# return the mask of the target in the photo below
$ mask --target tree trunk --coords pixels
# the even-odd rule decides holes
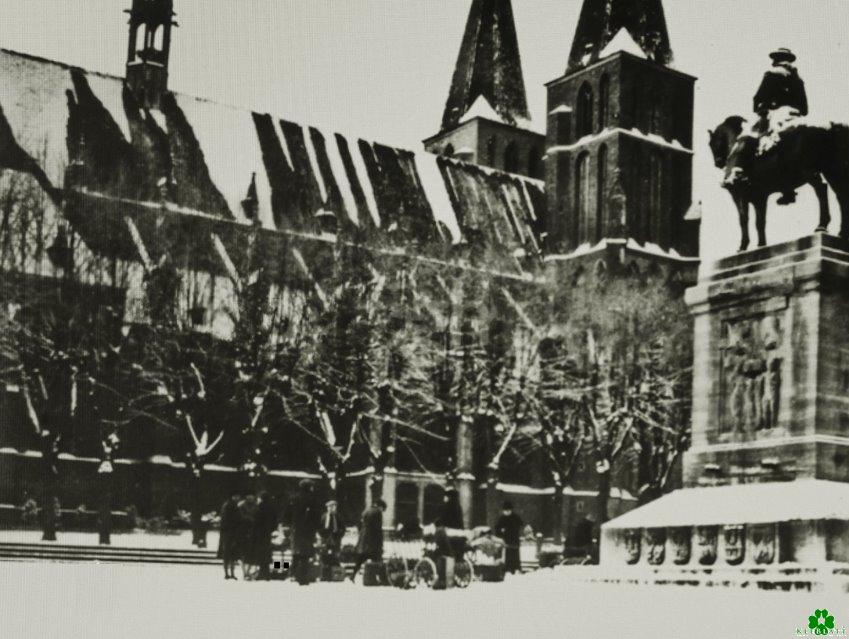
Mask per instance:
[[[601,525],[608,521],[608,505],[611,488],[611,480],[610,469],[598,474],[597,516],[597,535]]]
[[[563,485],[559,484],[555,484],[554,489],[554,493],[552,497],[552,510],[553,514],[552,529],[552,538],[555,545],[560,546],[563,542]]]
[[[202,502],[201,481],[202,475],[199,471],[198,473],[193,473],[192,486],[192,497],[190,517],[193,541],[192,544],[202,549],[206,547],[206,535],[202,520],[202,511],[203,507]]]
[[[57,541],[56,532],[58,513],[56,508],[58,483],[56,463],[53,450],[54,442],[50,437],[44,437],[42,442],[43,488],[41,510],[41,515],[43,534],[42,541]]]
[[[104,472],[99,475],[100,492],[99,499],[99,545],[111,545],[111,540],[112,518],[111,514],[112,498],[112,472]]]
[[[42,541],[56,541],[56,523],[58,515],[56,511],[56,500],[55,479],[50,471],[45,473],[41,512],[42,526],[43,532]]]
[[[370,487],[371,503],[374,503],[378,500],[383,498],[384,476],[382,471],[375,470],[370,482]]]
[[[497,520],[499,511],[498,502],[498,469],[489,468],[486,486],[486,495],[485,499],[486,509],[486,522],[490,527],[494,526]]]

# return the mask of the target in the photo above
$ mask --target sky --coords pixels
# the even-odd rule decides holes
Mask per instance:
[[[174,0],[179,24],[172,47],[170,87],[174,90],[401,147],[421,150],[421,140],[438,131],[471,0]],[[798,66],[808,88],[812,117],[824,121],[849,121],[849,0],[664,0],[676,68],[699,78],[696,90],[694,200],[703,202],[702,255],[708,260],[734,252],[739,240],[736,212],[727,194],[719,186],[721,175],[712,163],[706,132],[731,114],[750,115],[752,96],[769,61],[767,53],[780,46],[791,47],[799,56]],[[0,0],[0,46],[122,76],[127,46],[126,10],[132,0]],[[545,129],[545,83],[563,75],[582,0],[513,0],[530,110],[538,129]],[[817,222],[815,197],[807,186],[794,207],[772,206],[767,228],[770,243],[811,233]],[[832,232],[839,230],[839,215],[834,202]]]

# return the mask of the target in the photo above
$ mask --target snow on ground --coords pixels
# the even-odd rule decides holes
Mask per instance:
[[[217,568],[45,563],[0,563],[0,638],[74,639],[176,637],[183,639],[229,637],[250,638],[364,638],[493,639],[521,637],[569,639],[573,637],[682,638],[722,637],[773,638],[796,636],[814,610],[827,607],[841,629],[849,615],[849,606],[845,595],[772,594],[752,591],[586,585],[570,580],[568,568],[513,577],[503,584],[474,583],[466,590],[439,591],[368,588],[348,582],[320,584],[302,587],[290,582],[226,582]]]

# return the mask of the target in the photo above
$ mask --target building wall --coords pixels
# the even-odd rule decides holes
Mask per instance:
[[[425,149],[429,152],[442,155],[451,155],[450,151],[460,159],[484,166],[537,179],[544,179],[545,136],[523,128],[515,127],[482,118],[476,118],[438,136],[425,140]],[[516,164],[509,162],[508,150],[512,146]],[[472,151],[471,155],[457,155],[464,148]]]

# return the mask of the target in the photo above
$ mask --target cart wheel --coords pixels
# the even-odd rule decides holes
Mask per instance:
[[[254,564],[242,563],[243,580],[247,581],[251,581],[256,580],[259,574],[259,566]]]
[[[437,581],[438,574],[436,564],[429,558],[423,558],[416,564],[412,581],[414,587],[423,586],[431,589]]]
[[[472,563],[467,559],[463,559],[455,564],[454,573],[454,582],[456,587],[463,588],[467,588],[472,582],[474,573]]]

